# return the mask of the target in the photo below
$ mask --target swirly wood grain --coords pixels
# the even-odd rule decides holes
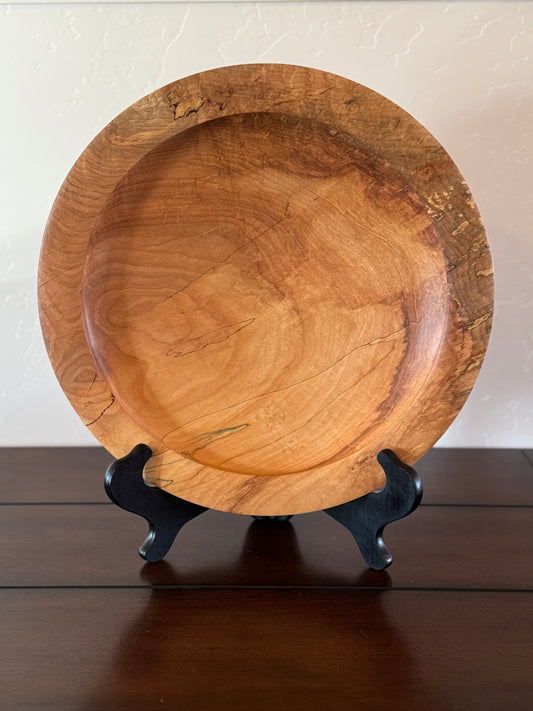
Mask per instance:
[[[453,162],[425,129],[391,102],[352,82],[314,70],[276,65],[251,65],[216,70],[182,80],[143,99],[112,122],[87,149],[72,170],[55,203],[45,234],[40,267],[41,320],[50,357],[65,392],[92,432],[118,457],[142,441],[156,452],[144,471],[147,479],[184,498],[213,508],[260,514],[287,514],[327,507],[355,498],[383,484],[375,455],[386,446],[412,464],[438,439],[458,412],[474,382],[486,348],[492,308],[492,273],[485,235],[472,198]]]

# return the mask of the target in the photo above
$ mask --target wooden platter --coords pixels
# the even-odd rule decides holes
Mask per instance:
[[[117,117],[91,143],[72,168],[54,204],[44,235],[40,264],[38,301],[48,355],[67,397],[91,432],[117,458],[143,442],[155,452],[144,471],[145,480],[187,500],[216,509],[259,515],[285,515],[334,506],[370,492],[384,483],[375,455],[387,447],[411,465],[445,432],[472,389],[486,350],[492,315],[492,270],[485,232],[468,187],[445,150],[418,122],[389,100],[354,82],[314,69],[282,65],[242,65],[209,71],[177,81],[145,97]]]

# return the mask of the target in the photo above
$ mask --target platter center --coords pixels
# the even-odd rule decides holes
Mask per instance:
[[[447,322],[447,287],[442,247],[422,202],[384,162],[347,135],[325,124],[285,114],[263,113],[230,116],[204,123],[163,142],[138,162],[117,185],[97,218],[85,257],[82,287],[83,323],[92,358],[113,394],[127,413],[147,432],[176,453],[176,460],[189,459],[222,472],[269,476],[288,475],[335,462],[384,439],[398,418],[405,417],[431,373]]]

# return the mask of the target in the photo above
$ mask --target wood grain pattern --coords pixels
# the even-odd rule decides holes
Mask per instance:
[[[530,711],[533,700],[531,674],[531,625],[531,596],[527,594],[375,591],[216,590],[210,591],[75,590],[0,590],[0,622],[6,651],[0,670],[2,689],[1,708],[6,711],[122,710],[151,711],[168,708],[177,711],[243,711],[279,708],[305,711],[315,708],[416,711],[500,711],[507,706],[517,711]]]
[[[528,460],[524,451],[517,449],[471,449],[433,448],[417,463],[416,468],[423,481],[424,487],[423,504],[460,505],[533,506],[533,464]]]
[[[293,528],[264,530],[245,517],[212,512],[182,531],[167,563],[144,566],[135,553],[135,541],[145,533],[145,523],[110,505],[64,505],[64,493],[76,494],[78,503],[95,501],[91,484],[101,488],[104,455],[100,449],[0,449],[0,485],[3,493],[0,520],[2,579],[0,593],[0,710],[5,711],[99,711],[175,709],[203,711],[336,708],[475,711],[530,711],[533,705],[532,650],[533,593],[529,546],[533,536],[533,508],[509,506],[521,486],[525,503],[531,502],[533,468],[517,450],[436,450],[425,458],[426,480],[438,477],[438,496],[478,506],[421,506],[413,516],[390,527],[397,562],[388,572],[366,571],[348,533],[324,514],[308,514],[293,520]],[[33,505],[14,505],[6,502],[24,498]],[[43,495],[56,505],[38,504]]]
[[[184,526],[164,562],[143,565],[136,550],[148,532],[147,524],[140,518],[106,505],[6,506],[1,508],[0,535],[10,543],[0,554],[0,586],[115,586],[261,586],[265,587],[288,586],[312,587],[321,586],[393,588],[443,588],[477,590],[533,591],[533,573],[530,550],[533,533],[533,508],[493,507],[420,507],[414,515],[387,527],[385,539],[396,560],[388,572],[368,570],[349,532],[322,512],[299,516],[283,527],[256,523],[248,517],[210,511]]]
[[[110,503],[104,491],[103,478],[106,469],[113,460],[110,454],[100,447],[0,447],[0,504],[37,503],[86,503],[91,502]]]
[[[40,263],[40,311],[47,349],[63,389],[88,427],[116,457],[143,441],[156,453],[145,469],[145,478],[179,496],[211,508],[266,515],[297,513],[333,506],[371,491],[384,481],[374,456],[386,446],[412,465],[443,433],[469,394],[485,353],[492,312],[492,275],[489,252],[479,215],[460,173],[437,141],[409,115],[381,96],[353,82],[316,70],[278,65],[247,65],[216,70],[178,81],[146,97],[111,122],[80,157],[59,193],[47,226]]]
[[[462,505],[533,506],[533,465],[520,449],[473,449],[433,448],[416,465],[423,480],[424,490],[422,505]],[[113,458],[101,447],[1,447],[0,452],[0,504],[34,503],[91,503],[95,502],[110,503],[102,484],[103,474]]]

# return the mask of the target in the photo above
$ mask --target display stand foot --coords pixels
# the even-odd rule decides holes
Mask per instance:
[[[380,491],[371,493],[352,501],[325,510],[326,513],[343,525],[350,531],[357,543],[365,562],[373,569],[382,570],[392,564],[392,557],[383,540],[383,530],[387,524],[404,517],[411,513],[420,503],[422,496],[422,484],[419,476],[415,470],[401,462],[392,450],[382,450],[378,455],[378,461],[386,474],[386,484]]]
[[[147,485],[143,478],[143,468],[152,455],[152,451],[147,445],[140,444],[124,457],[113,462],[107,470],[105,478],[105,489],[108,496],[115,504],[122,508],[145,518],[150,526],[149,534],[138,550],[141,557],[150,562],[160,561],[169,550],[177,534],[184,524],[207,510],[206,508],[186,501],[170,494],[161,489]]]
[[[106,471],[105,488],[110,499],[120,507],[145,518],[149,524],[149,534],[139,549],[140,556],[150,562],[159,561],[165,556],[183,525],[208,509],[186,501],[161,489],[147,485],[143,478],[143,467],[153,454],[148,446],[140,444],[124,457],[113,462]],[[362,555],[369,567],[379,571],[391,565],[392,558],[383,540],[383,530],[386,525],[411,513],[420,503],[422,496],[422,485],[418,474],[410,467],[402,463],[391,450],[383,450],[378,455],[378,461],[386,474],[386,485],[378,492],[374,492],[352,501],[325,510],[325,512],[347,528],[356,540]],[[275,521],[281,523],[288,520],[292,516],[254,516],[257,521]]]

